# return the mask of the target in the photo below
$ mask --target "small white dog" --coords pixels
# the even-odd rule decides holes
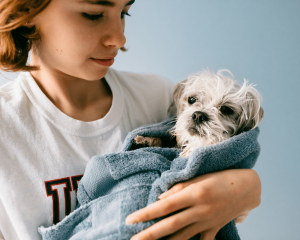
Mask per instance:
[[[258,123],[263,119],[263,110],[260,103],[260,95],[252,84],[248,85],[246,79],[241,87],[233,78],[222,74],[226,72],[232,76],[231,72],[227,70],[219,70],[216,74],[206,71],[191,75],[188,79],[181,82],[176,85],[173,93],[173,102],[169,109],[170,115],[177,115],[177,119],[175,127],[171,130],[171,134],[176,137],[177,147],[183,150],[180,155],[182,157],[188,157],[193,149],[204,145],[208,145],[220,142],[240,133],[257,127]],[[164,146],[162,138],[135,136],[135,144],[143,146],[156,147]],[[249,213],[247,211],[234,219],[237,224],[241,223]]]
[[[188,79],[181,82],[176,85],[173,93],[173,102],[169,109],[170,115],[177,115],[177,119],[175,127],[170,133],[176,137],[177,147],[183,150],[180,156],[188,157],[192,150],[200,146],[212,144],[225,140],[244,131],[256,128],[258,124],[263,118],[263,110],[260,103],[260,96],[258,92],[252,84],[248,85],[245,79],[242,86],[229,76],[222,74],[226,72],[232,76],[231,72],[227,70],[219,70],[216,75],[205,69],[205,71],[191,75]],[[161,138],[148,136],[150,137],[135,136],[135,144],[153,147],[159,147],[163,146]]]

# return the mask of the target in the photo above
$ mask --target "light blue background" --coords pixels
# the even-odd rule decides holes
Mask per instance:
[[[139,72],[148,72],[162,75],[176,83],[186,78],[190,73],[197,72],[207,67],[215,71],[224,68],[229,69],[240,83],[245,78],[256,85],[263,98],[264,118],[260,125],[261,133],[259,140],[261,144],[262,151],[255,169],[260,175],[263,187],[262,200],[260,207],[252,211],[243,224],[239,225],[238,229],[243,240],[265,240],[300,239],[298,231],[300,227],[300,161],[299,157],[300,141],[299,119],[300,57],[300,0],[246,0],[242,1],[234,0],[137,0],[130,12],[132,17],[127,18],[126,32],[128,52],[119,55],[113,67],[121,70]],[[12,80],[16,75],[4,74]],[[7,82],[3,77],[0,84]]]

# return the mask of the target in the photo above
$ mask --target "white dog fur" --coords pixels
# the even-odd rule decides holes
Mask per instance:
[[[169,110],[172,114],[177,115],[177,121],[173,133],[176,137],[178,146],[184,150],[180,156],[188,156],[194,148],[219,142],[245,131],[256,128],[258,124],[263,118],[263,110],[260,103],[260,95],[251,83],[248,85],[245,79],[242,86],[230,76],[222,74],[227,72],[232,76],[231,72],[227,70],[220,70],[215,74],[206,70],[196,74],[190,75],[189,78],[176,85],[173,95],[173,102]]]
[[[188,157],[195,148],[205,145],[217,143],[227,139],[244,131],[256,128],[258,124],[263,118],[263,110],[260,103],[260,95],[253,85],[248,83],[245,79],[242,85],[235,81],[231,72],[225,69],[221,69],[215,74],[207,70],[191,75],[185,80],[176,85],[173,94],[173,102],[169,109],[170,115],[176,115],[177,119],[175,127],[171,130],[172,135],[176,136],[177,147],[183,150],[180,157]],[[161,147],[162,143],[161,139],[149,136],[150,137],[135,136],[135,143],[145,145],[152,147]],[[241,223],[249,213],[246,212],[235,219],[236,224]]]
[[[256,128],[258,124],[263,118],[263,110],[260,103],[260,95],[253,85],[248,83],[244,78],[243,86],[233,79],[232,73],[226,69],[222,69],[215,74],[207,70],[191,75],[185,80],[176,85],[173,94],[173,100],[169,110],[170,115],[176,115],[177,119],[175,127],[171,130],[172,135],[176,136],[177,147],[183,150],[180,156],[188,157],[194,148],[201,146],[217,143],[227,139],[244,131]],[[160,138],[136,136],[135,143],[145,145],[152,147],[159,147],[163,145]],[[227,75],[222,73],[228,73]]]

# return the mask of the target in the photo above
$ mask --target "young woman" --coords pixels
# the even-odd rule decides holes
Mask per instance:
[[[7,71],[20,71],[19,78],[0,87],[0,165],[0,237],[7,240],[28,239],[41,239],[37,231],[38,225],[50,226],[61,220],[75,208],[77,184],[84,172],[86,164],[92,156],[119,151],[123,141],[128,132],[141,125],[149,124],[161,121],[167,118],[167,109],[170,104],[173,86],[170,82],[158,76],[120,72],[109,68],[113,63],[119,49],[123,50],[126,40],[124,35],[125,17],[135,0],[2,0],[0,4],[0,59],[1,69]],[[144,221],[177,212],[133,237],[133,239],[156,239],[169,235],[169,239],[187,239],[200,232],[202,240],[213,240],[219,229],[233,219],[259,205],[261,186],[259,177],[254,170],[229,170],[199,177],[175,186],[154,204],[133,214],[127,219],[128,223]],[[30,66],[26,64],[29,50],[32,50]]]

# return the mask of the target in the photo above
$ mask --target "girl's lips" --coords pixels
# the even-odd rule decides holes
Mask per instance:
[[[110,59],[92,59],[99,64],[103,65],[104,66],[109,66],[113,65],[114,61],[114,58]]]

